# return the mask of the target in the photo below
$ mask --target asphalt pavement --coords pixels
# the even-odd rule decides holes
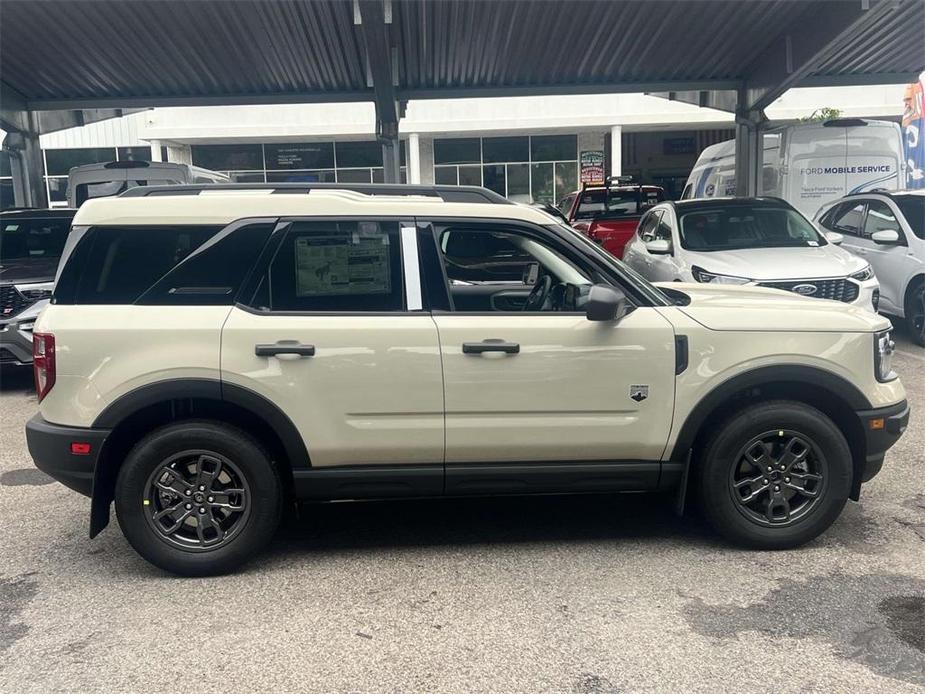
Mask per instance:
[[[738,550],[727,545],[696,519],[674,517],[670,499],[638,495],[456,500],[304,506],[299,517],[288,521],[267,551],[243,571],[218,579],[178,579],[149,566],[130,549],[114,521],[95,541],[87,538],[89,501],[34,470],[24,443],[23,424],[37,410],[29,372],[0,371],[0,692],[297,692],[776,692],[925,692],[925,351],[900,336],[896,364],[914,407],[908,432],[888,456],[883,470],[824,536],[800,550],[773,553]]]

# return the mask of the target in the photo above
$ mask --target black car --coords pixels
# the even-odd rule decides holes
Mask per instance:
[[[32,360],[32,328],[39,313],[51,296],[57,267],[76,209],[27,209],[0,211],[0,364],[30,364]]]

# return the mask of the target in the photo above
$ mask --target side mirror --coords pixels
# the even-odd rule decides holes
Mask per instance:
[[[899,233],[895,230],[882,230],[872,233],[871,238],[875,243],[885,245],[894,245],[899,243],[900,239]]]
[[[844,240],[844,236],[839,233],[829,231],[825,233],[825,237],[828,242],[834,245],[840,245]]]
[[[616,287],[604,284],[596,284],[591,287],[586,306],[587,319],[593,321],[617,321],[625,315],[626,307],[626,300],[624,292]]]
[[[651,254],[660,255],[666,255],[671,253],[671,242],[666,239],[655,239],[645,243],[646,250]]]

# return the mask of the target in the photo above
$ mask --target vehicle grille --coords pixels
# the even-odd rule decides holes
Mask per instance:
[[[840,301],[848,303],[855,301],[859,294],[859,285],[844,278],[838,279],[804,280],[773,282],[761,282],[758,286],[793,292],[795,287],[808,286],[815,286],[816,292],[809,294],[795,292],[805,296]]]
[[[34,302],[26,298],[12,285],[0,285],[0,319],[7,319],[16,315]]]

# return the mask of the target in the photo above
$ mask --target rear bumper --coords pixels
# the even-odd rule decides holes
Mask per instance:
[[[864,432],[866,446],[864,463],[859,482],[866,482],[873,478],[882,468],[885,454],[900,438],[908,425],[910,410],[907,401],[903,401],[888,407],[857,412]]]
[[[87,496],[92,496],[94,475],[102,447],[111,430],[70,427],[48,423],[38,413],[26,424],[26,436],[28,448],[36,467],[68,487]],[[89,444],[89,452],[85,454],[74,454],[71,449],[73,443]]]

